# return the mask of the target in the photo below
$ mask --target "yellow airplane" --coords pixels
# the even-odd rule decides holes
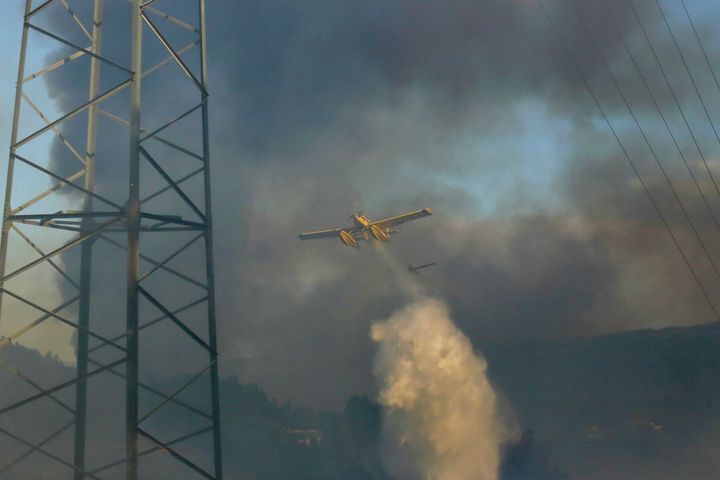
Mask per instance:
[[[330,229],[326,230],[307,232],[299,234],[300,240],[307,240],[321,238],[333,238],[337,237],[346,245],[350,247],[359,247],[358,240],[364,239],[369,242],[371,234],[377,241],[389,241],[391,233],[397,233],[389,228],[412,220],[428,216],[432,214],[432,208],[427,208],[420,210],[407,213],[397,216],[374,222],[361,213],[355,213],[350,216],[355,224],[351,227]]]

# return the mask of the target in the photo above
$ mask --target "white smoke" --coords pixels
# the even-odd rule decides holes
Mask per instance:
[[[438,299],[424,298],[393,314],[387,321],[372,325],[371,336],[379,345],[374,372],[381,383],[379,399],[386,412],[384,423],[385,445],[393,452],[386,456],[389,473],[402,479],[447,480],[497,480],[500,461],[500,447],[510,436],[499,414],[498,399],[486,375],[487,364],[484,359],[476,355],[469,340],[452,322],[446,305]]]

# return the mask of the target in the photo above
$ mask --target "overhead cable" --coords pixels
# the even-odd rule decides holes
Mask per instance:
[[[586,76],[583,72],[561,33],[545,6],[543,0],[537,0],[544,14],[554,31],[571,61],[575,69],[592,98],[594,103],[598,109],[630,166],[668,233],[674,245],[682,258],[717,320],[720,320],[720,314],[711,299],[707,291],[672,230],[667,219],[649,190],[638,169],[621,140],[616,130],[610,121],[606,112],[599,101]]]

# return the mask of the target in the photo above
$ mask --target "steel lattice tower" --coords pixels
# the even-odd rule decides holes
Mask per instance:
[[[222,478],[210,188],[205,0],[191,0],[194,19],[181,19],[166,11],[173,2],[150,0],[122,0],[127,11],[120,28],[129,44],[123,46],[130,63],[105,55],[112,39],[102,37],[106,27],[118,19],[105,15],[104,0],[85,0],[92,8],[92,25],[75,10],[70,0],[26,0],[12,127],[0,254],[0,324],[4,334],[0,342],[0,367],[8,369],[31,392],[7,401],[0,396],[0,421],[30,406],[56,409],[47,418],[63,416],[59,426],[33,439],[24,432],[0,425],[0,433],[21,450],[15,459],[0,465],[0,478],[34,456],[64,468],[69,478],[151,478],[154,474],[144,473],[143,461],[163,463],[174,478]],[[3,349],[51,321],[74,329],[76,359],[73,378],[40,381],[3,357]],[[171,388],[155,385],[143,378],[145,351],[140,340],[159,327],[200,349],[203,361]],[[84,100],[52,120],[24,89],[39,78],[70,68],[85,60],[88,87]],[[97,396],[88,389],[104,375],[121,382],[120,400],[125,413],[118,456],[113,459],[106,458],[109,443],[90,441],[94,418],[90,414]],[[127,297],[121,323],[109,321],[114,311],[98,312],[93,299],[98,289],[94,279],[110,255],[97,253],[101,244],[125,258],[126,289],[109,296]],[[177,114],[170,107],[181,103],[172,91],[164,101],[168,112],[145,108],[142,83],[159,71],[176,76],[167,86],[184,85],[195,92],[188,108]],[[108,181],[102,170],[119,159],[106,160],[98,149],[103,137],[100,119],[123,131],[130,155],[124,168],[128,180]],[[28,286],[21,279],[42,267],[76,294],[63,293],[60,305],[47,306],[48,294],[33,288],[21,293],[13,285]],[[56,44],[70,53],[29,73],[30,34]],[[49,136],[75,160],[75,172],[57,171],[55,163],[42,161],[33,143]],[[179,415],[192,416],[197,428],[186,432],[157,419],[170,407]],[[47,179],[40,192],[27,195],[18,167],[31,170]],[[10,331],[7,326],[9,301],[35,312],[35,317],[15,321]],[[49,15],[63,17],[74,31],[66,35],[39,24]],[[202,405],[182,400],[182,394],[204,381]],[[170,29],[181,29],[193,39],[180,49],[166,32]],[[159,60],[144,66],[143,59],[150,42],[163,54]],[[196,150],[181,143],[171,133],[182,124],[181,138],[193,136]],[[42,125],[22,134],[23,117],[31,116]],[[203,442],[204,452],[182,448],[187,442]],[[107,191],[124,192],[122,199],[99,191],[101,176]],[[160,198],[172,198],[155,211],[151,204]],[[193,299],[185,295],[186,286],[202,292]],[[43,246],[60,235],[62,241],[51,249]],[[126,118],[116,108],[124,95]],[[79,121],[84,126],[79,134],[69,134]],[[90,459],[98,447],[104,461]],[[15,253],[21,245],[34,256]],[[87,43],[70,40],[73,35],[82,35]],[[149,112],[154,124],[141,122]],[[158,354],[151,339],[147,351]],[[66,436],[68,445],[55,445]],[[8,266],[20,257],[20,266]],[[113,80],[110,86],[102,86],[105,79]],[[190,269],[178,266],[184,259]],[[151,283],[160,274],[164,280]],[[143,195],[141,184],[150,189]],[[154,180],[145,180],[152,171]],[[79,136],[85,145],[77,146]]]

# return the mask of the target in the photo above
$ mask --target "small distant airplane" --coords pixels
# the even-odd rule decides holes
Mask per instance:
[[[340,227],[333,229],[301,233],[298,237],[302,240],[307,240],[321,238],[333,238],[337,237],[346,245],[350,247],[359,247],[358,240],[364,239],[369,242],[371,234],[377,241],[389,241],[391,234],[396,233],[395,229],[390,231],[390,227],[413,220],[427,216],[432,214],[432,208],[427,208],[420,210],[407,213],[397,216],[374,222],[361,213],[353,213],[350,218],[354,221],[354,226],[344,228]]]
[[[419,274],[419,270],[430,267],[436,265],[436,262],[432,262],[430,263],[417,266],[414,266],[411,264],[408,265],[408,271],[417,274]]]

